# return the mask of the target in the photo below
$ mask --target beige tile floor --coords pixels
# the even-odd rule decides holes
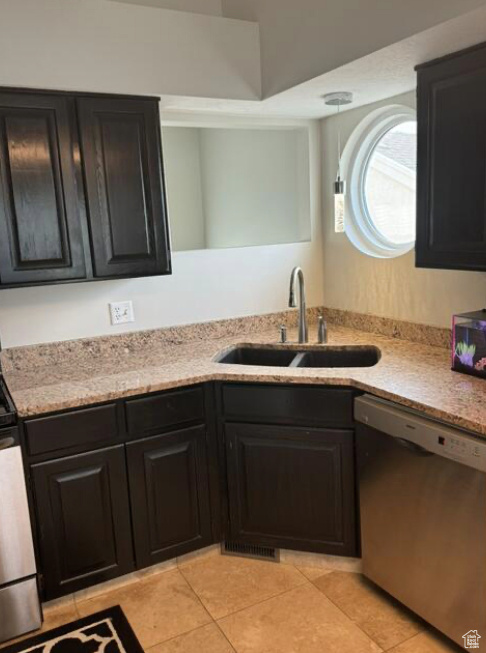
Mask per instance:
[[[384,651],[395,653],[456,653],[462,650],[434,633],[420,620],[356,573],[310,565],[280,564],[219,555],[215,549],[201,557],[189,558],[157,568],[154,573],[138,573],[114,583],[98,587],[46,605],[44,631],[119,603],[123,609],[145,650],[154,653],[377,653]]]

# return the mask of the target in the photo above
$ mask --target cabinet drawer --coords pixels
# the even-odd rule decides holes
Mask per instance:
[[[142,435],[163,429],[196,421],[204,421],[204,401],[202,389],[198,387],[155,395],[138,399],[127,401],[126,408],[128,431],[130,435]]]
[[[83,445],[90,445],[108,442],[116,438],[119,434],[119,429],[115,404],[106,405],[79,410],[48,417],[38,418],[25,422],[27,448],[28,452],[32,456]]]
[[[297,424],[309,426],[327,426],[341,428],[350,428],[353,424],[353,391],[348,389],[336,388],[281,386],[273,386],[228,384],[223,386],[222,396],[223,406],[223,412],[226,420],[237,421],[282,424]]]

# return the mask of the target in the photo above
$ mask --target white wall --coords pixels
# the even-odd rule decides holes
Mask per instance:
[[[263,75],[263,95],[267,97],[322,74],[422,31],[485,5],[485,0],[360,0],[334,0],[330,3],[317,0],[223,0],[223,12],[228,16],[259,21],[260,28]],[[322,91],[333,91],[337,89],[331,88]]]
[[[321,210],[320,197],[320,151],[318,122],[311,125],[311,198],[312,242],[247,248],[173,253],[173,276],[127,280],[96,282],[7,290],[0,291],[0,333],[5,347],[146,329],[223,318],[280,311],[286,308],[288,299],[288,284],[292,266],[301,265],[305,271],[309,306],[321,305],[323,297]],[[112,327],[109,320],[108,302],[133,299],[136,323]]]
[[[250,100],[258,99],[261,93],[258,25],[252,23],[218,17],[101,0],[0,0],[0,85],[85,91],[160,95],[164,94]]]
[[[344,234],[335,234],[333,228],[333,205],[332,184],[336,173],[337,119],[333,117],[320,122],[323,147],[323,205],[324,227],[324,304],[330,307],[406,320],[443,327],[450,326],[453,313],[483,308],[486,303],[486,273],[481,273],[415,269],[413,252],[395,259],[376,259],[363,254],[354,247]],[[389,104],[404,104],[411,107],[415,106],[415,95],[412,93],[343,113],[340,118],[343,146],[355,127],[374,109]]]
[[[249,244],[271,244],[306,241],[310,238],[308,149],[306,167],[302,168],[301,140],[308,145],[308,129],[267,129],[263,130],[239,129],[201,129],[201,164],[206,225],[206,245],[213,248],[245,246]]]
[[[173,251],[183,251],[205,248],[243,247],[307,241],[311,238],[309,154],[309,127],[220,128],[164,126],[162,132],[165,160],[166,187]]]
[[[164,156],[164,172],[165,176],[169,221],[173,251],[182,251],[200,249],[204,249],[206,245],[205,220],[201,168],[200,129],[171,127],[162,129],[162,136]]]

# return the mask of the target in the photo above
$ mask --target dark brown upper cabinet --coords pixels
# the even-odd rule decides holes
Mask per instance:
[[[156,100],[101,98],[92,97],[77,99],[80,122],[81,140],[88,205],[89,221],[92,239],[94,276],[99,277],[128,276],[163,274],[170,272],[170,264],[163,189],[158,104]]]
[[[0,288],[62,282],[168,274],[171,270],[169,243],[162,170],[162,159],[158,104],[157,99],[7,89],[0,92]]]
[[[86,277],[86,267],[74,168],[72,131],[73,101],[66,97],[37,94],[0,93],[0,276],[2,284],[26,284],[81,279]]]
[[[473,270],[486,270],[486,43],[418,67],[418,151],[416,263],[418,267]]]

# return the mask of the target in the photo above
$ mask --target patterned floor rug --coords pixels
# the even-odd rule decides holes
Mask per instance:
[[[2,649],[2,653],[143,653],[143,649],[140,644],[119,605],[106,610],[27,639]]]

